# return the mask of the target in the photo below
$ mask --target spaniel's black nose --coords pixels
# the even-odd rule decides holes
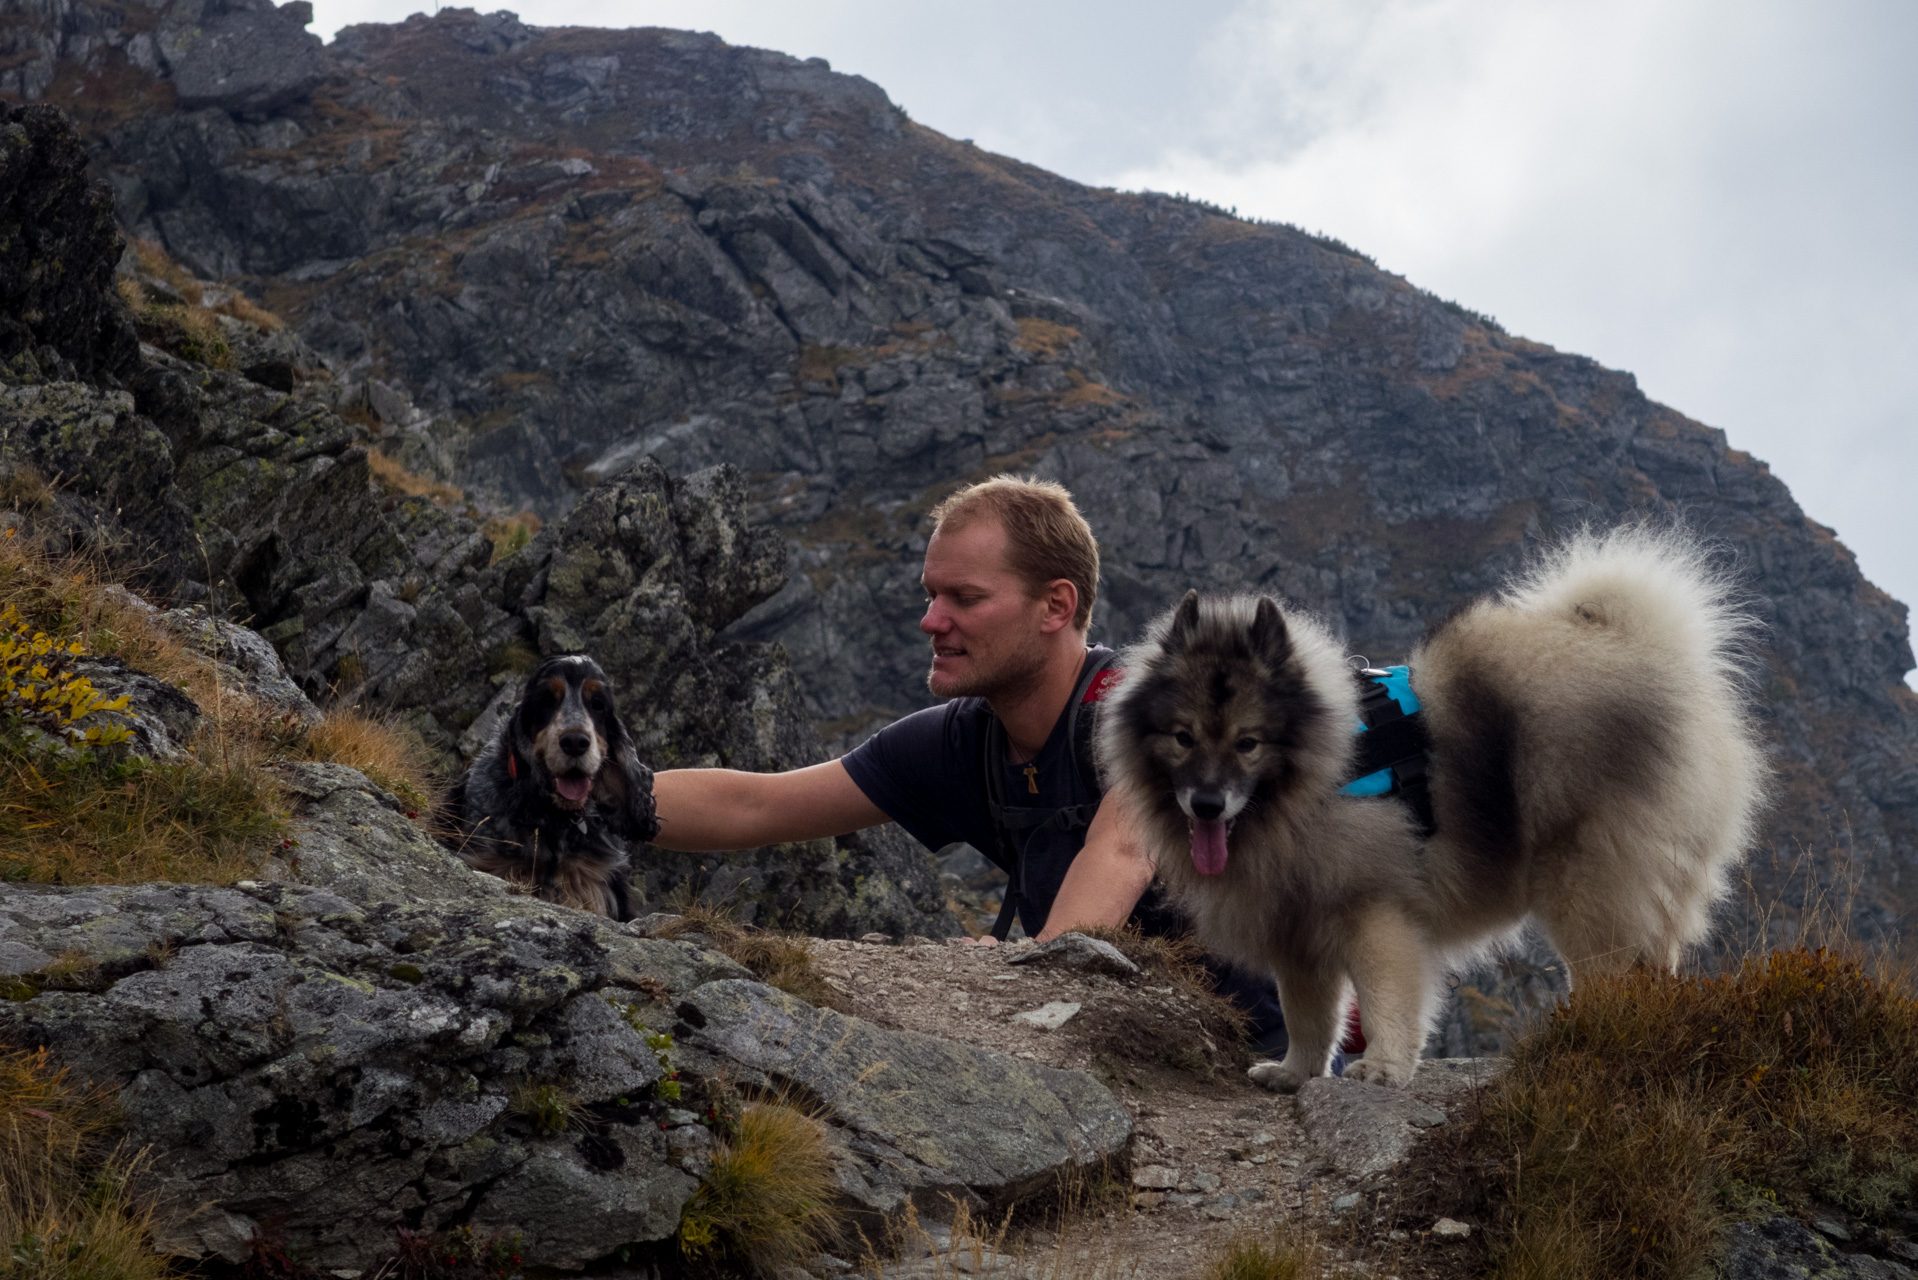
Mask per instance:
[[[585,733],[573,732],[564,734],[560,739],[561,748],[567,755],[575,757],[585,755],[591,748],[591,737]]]

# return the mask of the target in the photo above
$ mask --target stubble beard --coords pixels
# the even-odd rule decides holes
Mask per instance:
[[[1017,697],[1041,679],[1046,657],[1042,645],[1035,644],[1006,655],[999,663],[989,669],[975,671],[965,676],[949,678],[943,682],[936,671],[929,670],[927,684],[929,691],[938,698],[979,697],[990,701]]]

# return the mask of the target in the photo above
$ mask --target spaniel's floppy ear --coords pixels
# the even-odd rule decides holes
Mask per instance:
[[[614,827],[623,836],[649,842],[659,833],[653,790],[653,771],[639,760],[631,743],[628,739],[619,744],[595,781],[594,798],[612,820]]]

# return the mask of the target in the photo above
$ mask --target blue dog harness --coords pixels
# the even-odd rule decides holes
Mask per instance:
[[[1360,711],[1353,777],[1340,789],[1342,794],[1360,797],[1397,797],[1410,807],[1425,837],[1436,831],[1429,786],[1430,742],[1420,701],[1410,686],[1409,668],[1402,665],[1385,668],[1364,668],[1356,673],[1360,686]]]

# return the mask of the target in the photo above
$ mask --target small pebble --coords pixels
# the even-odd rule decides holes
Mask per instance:
[[[1820,1219],[1813,1222],[1814,1229],[1832,1239],[1842,1242],[1850,1242],[1853,1238],[1852,1234],[1845,1226],[1838,1222],[1830,1219]]]
[[[1359,1193],[1353,1192],[1341,1196],[1333,1200],[1331,1207],[1334,1212],[1344,1212],[1357,1206],[1360,1202],[1362,1197]]]
[[[1432,1231],[1432,1235],[1442,1240],[1462,1240],[1470,1236],[1471,1228],[1468,1224],[1446,1217],[1442,1217],[1435,1222]]]

